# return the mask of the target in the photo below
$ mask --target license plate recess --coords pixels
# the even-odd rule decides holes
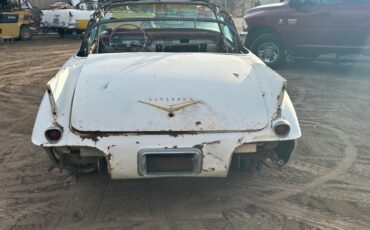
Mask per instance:
[[[139,151],[138,158],[138,170],[140,175],[145,176],[183,176],[192,175],[200,173],[201,167],[202,154],[200,150],[196,148],[168,148],[164,149],[143,149]]]

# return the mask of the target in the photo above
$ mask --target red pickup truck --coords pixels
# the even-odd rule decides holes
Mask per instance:
[[[266,5],[253,8],[246,11],[244,18],[244,28],[247,33],[246,38],[246,47],[260,57],[265,63],[271,67],[277,67],[285,61],[288,55],[291,57],[305,57],[314,58],[321,54],[335,53],[337,56],[352,53],[370,54],[370,0],[288,0],[281,3]]]

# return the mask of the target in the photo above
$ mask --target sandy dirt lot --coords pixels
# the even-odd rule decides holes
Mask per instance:
[[[370,65],[358,64],[302,63],[291,63],[279,71],[288,81],[288,90],[294,102],[302,126],[303,134],[295,154],[289,164],[280,170],[265,168],[258,174],[231,173],[228,178],[210,179],[174,178],[160,179],[111,181],[108,175],[100,174],[77,178],[63,176],[47,171],[50,165],[46,155],[41,149],[32,145],[30,140],[34,121],[40,101],[45,89],[45,83],[55,74],[58,69],[79,47],[80,41],[75,39],[52,37],[36,37],[33,41],[0,44],[0,229],[216,229],[370,229],[370,127],[369,123],[370,105]]]

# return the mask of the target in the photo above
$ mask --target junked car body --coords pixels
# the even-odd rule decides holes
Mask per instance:
[[[71,3],[72,5],[62,2],[55,3],[47,10],[43,10],[42,21],[41,23],[44,30],[57,30],[60,35],[62,36],[66,33],[70,32],[81,33],[87,29],[88,23],[92,16],[98,6],[98,2],[94,1],[86,1],[72,0]]]
[[[109,10],[113,13],[129,8],[139,14],[146,14],[145,17],[126,17],[100,20],[89,28],[78,53],[67,61],[54,78],[50,80],[38,112],[32,135],[32,143],[44,148],[54,165],[59,168],[70,167],[90,171],[106,166],[112,178],[117,179],[175,176],[226,177],[232,165],[240,169],[258,166],[268,158],[280,166],[287,163],[295,147],[295,142],[301,135],[299,124],[291,101],[286,91],[286,80],[269,68],[254,55],[243,47],[232,20],[225,10],[211,2],[197,1],[180,2],[162,1],[143,2],[139,1],[128,1],[109,5]]]

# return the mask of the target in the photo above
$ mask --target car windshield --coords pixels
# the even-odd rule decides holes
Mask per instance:
[[[209,7],[197,4],[187,4],[165,3],[156,3],[154,4],[132,4],[120,6],[109,8],[103,17],[105,19],[113,19],[139,17],[167,17],[188,18],[205,18],[216,19],[215,14]]]
[[[125,52],[208,52],[231,53],[238,52],[240,45],[239,37],[234,27],[226,21],[224,17],[216,14],[214,9],[200,4],[158,3],[134,4],[130,4],[117,6],[106,9],[104,14],[100,17],[97,23],[88,32],[86,42],[87,54],[93,53],[96,54],[102,53]]]

